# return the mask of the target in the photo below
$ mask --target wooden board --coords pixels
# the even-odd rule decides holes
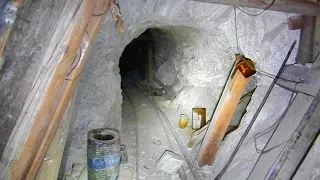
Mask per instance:
[[[48,150],[41,164],[41,166],[38,173],[37,174],[36,180],[43,180],[45,179],[50,180],[54,180],[58,179],[58,174],[62,158],[67,137],[69,131],[72,112],[71,109],[74,103],[70,103],[74,101],[70,101],[70,102],[64,114],[51,142]]]
[[[320,96],[320,90],[317,96],[313,100],[305,114],[284,148],[281,152],[276,161],[274,162],[267,175],[266,178],[270,179],[281,179],[284,177],[288,178],[287,176],[295,167],[300,158],[309,144],[313,137],[316,133],[320,127],[319,114],[320,106],[319,108]]]
[[[50,43],[48,49],[49,53],[47,57],[45,54],[43,62],[47,60],[46,70],[39,70],[37,77],[33,83],[33,86],[26,99],[24,108],[26,112],[32,112],[33,116],[26,116],[22,113],[19,118],[24,117],[20,120],[21,124],[14,129],[16,133],[12,135],[12,140],[9,146],[7,153],[11,156],[8,163],[14,161],[12,169],[7,169],[11,175],[11,179],[34,179],[36,175],[56,129],[82,72],[88,59],[91,47],[91,43],[95,38],[101,27],[104,21],[109,4],[109,0],[104,0],[96,1],[95,4],[88,0],[85,0],[80,4],[73,3],[78,6],[72,11],[68,9],[71,14],[69,21],[59,21],[63,23],[60,27],[63,31],[60,35],[58,42],[54,41],[55,47],[51,49]],[[16,147],[20,151],[16,159],[9,151],[11,147]],[[81,56],[78,63],[76,59],[76,55],[79,49],[81,49]],[[25,140],[20,136],[26,137],[22,135],[27,135]],[[97,16],[93,15],[98,13],[102,15]],[[30,124],[30,130],[26,124]],[[94,5],[97,5],[95,9]],[[45,59],[49,57],[49,60]]]
[[[288,110],[287,114],[281,121],[279,125],[268,142],[264,148],[266,150],[270,149],[276,146],[277,147],[265,154],[261,154],[259,158],[249,176],[248,180],[264,179],[275,161],[285,146],[285,144],[281,144],[291,138],[290,137],[298,125],[302,118],[304,114],[307,110],[313,99],[312,97],[300,93],[296,95],[296,96],[293,102]],[[263,149],[263,146],[258,148]],[[296,116],[291,116],[294,114]],[[270,131],[269,135],[272,133]],[[279,144],[283,145],[277,146]],[[256,140],[259,141],[259,139]]]
[[[221,142],[226,132],[240,99],[242,95],[245,90],[248,83],[248,78],[245,78],[239,70],[237,69],[235,74],[230,84],[228,93],[221,106],[218,112],[217,119],[215,120],[213,119],[210,125],[200,149],[198,161],[200,166],[211,165],[213,162],[216,154],[219,148]]]

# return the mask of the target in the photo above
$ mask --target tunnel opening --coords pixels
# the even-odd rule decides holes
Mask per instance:
[[[146,80],[151,74],[149,67],[152,67],[153,59],[152,55],[150,51],[154,51],[154,44],[153,37],[150,31],[151,30],[147,30],[138,37],[132,40],[125,48],[120,58],[119,65],[122,82],[121,84],[122,88],[126,87],[130,84],[135,83]]]
[[[136,137],[135,148],[127,147],[129,152],[137,150],[134,149],[144,149],[144,154],[139,154],[142,152],[135,152],[138,156],[143,157],[153,152],[152,159],[156,160],[160,159],[161,150],[165,150],[158,147],[160,145],[171,151],[178,152],[186,147],[180,147],[176,144],[170,145],[162,135],[169,137],[172,136],[165,124],[171,124],[179,139],[184,139],[187,143],[181,146],[188,146],[192,151],[192,156],[196,157],[200,151],[201,143],[208,128],[215,105],[210,98],[218,98],[220,94],[208,94],[212,91],[211,87],[200,87],[189,84],[197,78],[201,79],[201,73],[206,73],[210,74],[210,69],[206,68],[202,71],[198,69],[204,64],[196,61],[201,60],[201,57],[195,57],[199,50],[202,54],[203,49],[197,47],[197,41],[202,38],[199,31],[195,29],[186,27],[163,27],[158,29],[150,28],[134,39],[125,47],[119,59],[119,64],[121,79],[121,85],[123,101],[122,104],[122,117],[121,134],[124,144],[132,144],[132,138]],[[223,141],[233,132],[238,129],[242,118],[246,112],[246,108],[251,100],[252,90],[256,88],[254,82],[247,90],[239,103],[239,107],[226,132]],[[197,129],[193,129],[193,108],[207,108],[207,112],[204,125]],[[187,126],[181,127],[179,118],[182,114],[188,117]],[[142,171],[140,175],[149,172],[148,167],[140,167],[138,163],[134,166]],[[160,119],[166,119],[161,114],[164,109],[169,122],[162,123]],[[198,71],[193,79],[189,79],[189,75],[195,71]],[[134,132],[132,128],[133,123],[138,124]],[[232,68],[227,61],[224,66]],[[158,149],[156,155],[154,155],[154,149]],[[184,66],[188,63],[192,64],[192,66]],[[178,148],[172,149],[172,145]],[[169,112],[173,110],[174,108],[176,112]],[[219,85],[212,86],[219,88]],[[145,112],[141,116],[141,111]],[[162,107],[158,109],[157,105]],[[187,169],[193,167],[184,167]],[[132,170],[131,173],[137,173]],[[144,161],[142,157],[140,161]]]

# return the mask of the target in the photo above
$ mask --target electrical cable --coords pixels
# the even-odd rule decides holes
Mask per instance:
[[[238,51],[239,54],[243,54],[243,53],[240,48],[239,45],[238,39],[238,35],[237,20],[237,15],[236,8],[234,5],[234,14],[235,20],[234,18],[235,31],[236,43]]]
[[[106,12],[107,14],[107,12],[109,8],[109,6],[107,6],[106,11],[105,9],[102,13],[98,14],[92,14],[92,16],[96,17],[104,15]]]
[[[273,130],[274,130],[271,136],[268,141],[269,142],[276,129],[277,129],[279,125],[285,116],[289,109],[292,103],[293,103],[295,91],[294,90],[291,94],[288,104],[285,110],[277,120],[269,127],[259,132],[254,135],[254,142],[255,148],[257,153],[262,154],[264,154],[278,147],[287,142],[288,141],[285,141],[266,150],[264,149],[259,149],[257,146],[257,139],[269,133]],[[296,85],[298,84],[295,84],[295,88],[293,89],[296,89]]]
[[[260,15],[273,6],[276,1],[277,0],[273,0],[271,3],[264,8],[263,9],[262,11],[256,14],[252,14],[248,12],[247,12],[244,10],[238,7],[235,7],[238,9],[242,12],[250,16],[259,16]]]
[[[257,68],[256,67],[256,72],[267,77],[274,79],[276,76],[272,74],[265,71],[261,70]],[[300,83],[304,80],[301,80],[297,81],[284,78],[280,77],[277,78],[280,80],[281,80],[289,82],[298,83]]]
[[[263,107],[271,92],[276,83],[276,82],[280,75],[285,65],[289,58],[294,47],[295,47],[296,41],[294,41],[291,46],[276,76],[276,77],[271,84],[266,94],[257,110],[252,119],[248,125],[244,133],[241,137],[230,158],[225,166],[217,176],[215,179],[215,180],[219,180],[227,170],[234,158],[240,148],[240,147],[247,136],[250,130],[258,116]]]

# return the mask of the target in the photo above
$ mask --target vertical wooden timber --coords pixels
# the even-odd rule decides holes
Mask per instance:
[[[241,97],[248,83],[248,78],[245,78],[239,70],[237,69],[235,74],[233,78],[227,95],[223,102],[220,110],[218,115],[215,120],[211,122],[209,127],[202,145],[201,146],[199,154],[199,166],[211,165],[213,163],[216,154],[219,148],[221,142],[227,130],[229,124],[232,118]]]
[[[313,63],[313,54],[314,38],[316,17],[314,16],[304,16],[306,15],[302,16],[302,22],[299,47],[298,53],[296,58],[296,62],[299,63],[304,64],[309,63]]]
[[[88,59],[91,48],[91,41],[95,39],[97,32],[99,32],[107,13],[97,16],[92,15],[95,14],[101,14],[101,12],[106,12],[109,6],[109,0],[102,0],[95,3],[97,8],[93,9],[93,3],[88,0],[84,0],[75,19],[75,23],[69,35],[68,33],[66,44],[68,51],[61,56],[59,62],[56,67],[51,78],[49,85],[46,89],[46,93],[36,117],[33,121],[34,122],[26,141],[22,148],[20,153],[13,166],[11,176],[12,179],[34,179],[36,175],[47,150],[50,144],[52,138],[67,105],[73,93],[74,89]],[[74,64],[77,56],[75,55],[78,49],[80,49],[80,57],[78,62]],[[82,40],[81,49],[79,47]]]
[[[66,109],[64,114],[51,142],[48,150],[41,164],[41,166],[37,174],[37,176],[35,180],[42,180],[46,179],[50,180],[54,180],[58,179],[58,174],[65,145],[68,133],[70,126],[71,117],[72,113],[72,107],[74,104],[74,97],[69,103],[68,107]]]
[[[57,47],[65,33],[76,10],[79,6],[81,0],[68,1],[64,0],[25,0],[17,13],[17,18],[5,47],[5,63],[0,73],[0,132],[1,136],[0,141],[0,154],[1,158],[0,165],[0,169],[1,179],[7,179],[2,173],[15,156],[22,142],[24,141],[28,131],[33,122],[32,119],[38,108],[37,104],[43,99],[42,93],[46,91],[44,87],[51,75],[53,67],[58,63],[57,59],[52,57],[55,50],[65,51],[64,47]]]
[[[37,172],[35,169],[39,168],[39,165],[45,153],[40,150],[49,144],[47,141],[50,136],[49,132],[58,127],[52,122],[52,118],[56,115],[53,107],[57,108],[60,100],[61,100],[64,93],[60,88],[63,83],[77,51],[81,43],[87,25],[93,9],[92,3],[87,0],[84,0],[76,11],[61,42],[60,46],[64,45],[66,49],[62,52],[52,52],[57,56],[53,56],[57,62],[51,75],[45,86],[43,98],[39,103],[40,108],[36,114],[35,119],[28,119],[33,124],[25,141],[20,149],[20,152],[14,161],[11,173],[11,179],[34,179]],[[65,95],[63,98],[67,98]],[[26,121],[27,119],[22,120]]]

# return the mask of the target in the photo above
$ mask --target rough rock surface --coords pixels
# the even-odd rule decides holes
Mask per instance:
[[[120,129],[121,123],[121,105],[122,99],[120,85],[120,78],[118,65],[121,54],[127,44],[142,33],[148,28],[153,28],[152,33],[156,41],[156,65],[159,69],[156,76],[167,85],[171,85],[179,94],[172,106],[180,107],[181,113],[188,112],[195,106],[201,106],[206,108],[209,116],[218,99],[234,59],[234,54],[238,52],[236,40],[234,23],[235,19],[233,6],[209,4],[184,0],[168,0],[164,1],[152,0],[133,0],[129,1],[119,0],[125,29],[123,33],[119,34],[109,12],[108,16],[100,34],[98,35],[96,45],[81,79],[77,96],[76,105],[73,116],[74,124],[70,138],[71,146],[69,151],[68,166],[72,163],[86,163],[86,136],[89,129],[105,126]],[[271,73],[276,74],[292,42],[299,39],[300,31],[288,31],[287,14],[279,12],[267,11],[260,16],[252,17],[237,11],[237,22],[239,49],[248,57],[253,59],[257,64],[258,68]],[[218,172],[227,160],[262,99],[272,79],[257,75],[258,87],[254,94],[247,113],[238,130],[229,135],[218,154],[214,166],[214,171]],[[265,109],[257,120],[253,128],[254,133],[272,124],[285,108],[291,93],[276,86],[266,105]],[[240,179],[245,179],[258,156],[255,152],[250,138],[253,134],[249,135],[248,140],[246,141],[223,179],[234,179],[235,175]],[[293,64],[298,47],[297,45],[288,62]],[[261,10],[247,9],[253,11]]]

